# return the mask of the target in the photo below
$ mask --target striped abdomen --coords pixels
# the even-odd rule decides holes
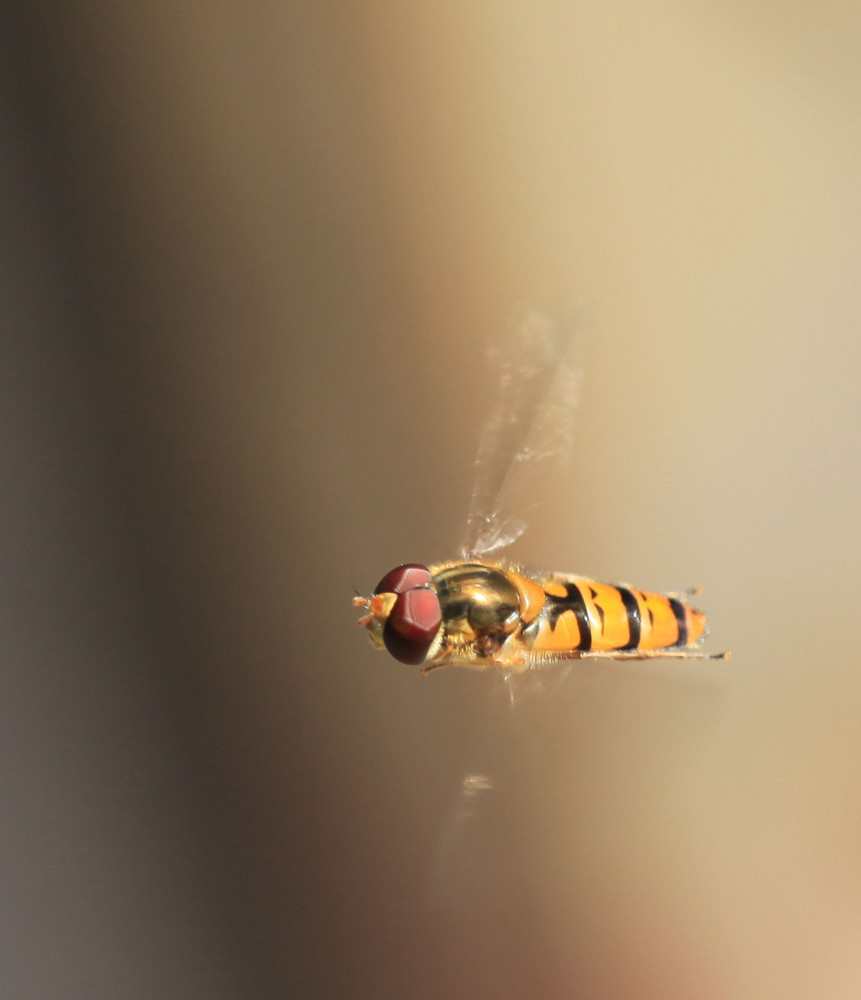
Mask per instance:
[[[579,579],[541,583],[545,593],[544,605],[530,629],[534,636],[531,646],[533,652],[562,653],[569,651],[653,650],[685,647],[696,642],[705,630],[704,614],[674,597]]]

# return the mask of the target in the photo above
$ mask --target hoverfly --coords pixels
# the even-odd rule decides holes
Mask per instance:
[[[476,461],[476,476],[461,559],[431,565],[403,564],[385,574],[370,597],[357,596],[352,603],[365,611],[358,624],[366,628],[373,644],[407,665],[423,665],[422,674],[450,664],[482,670],[500,668],[507,674],[523,672],[555,660],[594,659],[724,659],[728,653],[706,654],[695,648],[707,632],[705,615],[687,601],[697,590],[662,595],[624,585],[609,585],[571,573],[529,571],[488,557],[520,537],[526,525],[508,515],[509,501],[521,479],[538,464],[567,456],[580,372],[571,362],[569,338],[536,309],[527,309],[491,359],[496,381],[496,400],[482,435]]]

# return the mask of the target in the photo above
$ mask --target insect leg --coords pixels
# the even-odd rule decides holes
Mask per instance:
[[[731,654],[727,651],[711,654],[687,650],[659,650],[634,651],[620,650],[592,651],[576,654],[576,658],[583,659],[641,660],[658,659],[707,660],[725,660],[730,658]]]

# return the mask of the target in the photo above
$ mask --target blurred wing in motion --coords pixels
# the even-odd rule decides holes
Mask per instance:
[[[522,308],[505,334],[493,343],[488,353],[489,409],[477,452],[475,478],[462,552],[464,559],[478,558],[507,546],[522,534],[527,524],[516,516],[543,498],[551,474],[563,467],[570,450],[574,414],[582,381],[580,367],[573,362],[574,346],[568,329],[558,326],[536,308]],[[502,775],[511,776],[510,760],[516,758],[512,708],[521,697],[545,688],[546,677],[538,672],[514,676],[501,672],[493,675],[485,711],[461,779],[453,793],[429,887],[429,903],[435,909],[448,910],[474,906],[511,907],[519,890],[510,861],[518,851],[507,832],[517,826],[509,821],[519,799]]]
[[[572,339],[568,330],[558,326],[534,307],[523,308],[508,330],[488,351],[491,392],[490,409],[477,452],[475,480],[462,552],[465,559],[480,557],[509,545],[521,535],[527,525],[512,512],[525,509],[525,489],[528,485],[532,494],[541,493],[550,470],[562,466],[569,453],[573,427],[573,414],[579,397],[582,372],[572,359]]]
[[[501,759],[507,755],[506,737],[510,736],[509,728],[498,724],[508,704],[508,689],[504,678],[496,674],[491,681],[485,713],[468,751],[464,773],[453,794],[441,832],[439,846],[428,884],[427,902],[432,910],[443,911],[459,910],[466,907],[503,905],[511,891],[506,875],[511,848],[506,839],[507,824],[503,822],[500,807],[505,804],[507,790],[498,777]]]
[[[453,789],[442,826],[436,855],[429,873],[426,898],[430,909],[447,913],[480,909],[488,913],[508,911],[522,912],[524,886],[532,883],[524,874],[525,866],[535,865],[525,841],[542,839],[535,826],[541,821],[534,813],[536,782],[531,767],[535,727],[553,719],[542,708],[549,700],[540,696],[556,690],[531,685],[525,692],[510,686],[524,675],[510,678],[501,673],[486,677],[484,709],[476,720],[476,728],[468,745],[461,777]],[[554,664],[566,676],[571,664]],[[556,669],[545,672],[551,679]]]

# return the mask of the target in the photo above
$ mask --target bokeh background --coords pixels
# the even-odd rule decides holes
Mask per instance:
[[[0,449],[0,656],[0,994],[13,998],[312,997],[857,998],[861,993],[861,686],[858,632],[861,175],[861,18],[857,3],[515,3],[74,2],[7,10],[0,38]],[[561,485],[534,484],[545,505],[513,555],[527,562],[665,590],[702,583],[716,648],[734,650],[728,664],[579,665],[560,683],[492,719],[493,679],[452,670],[424,679],[369,648],[348,601],[398,562],[447,558],[459,542],[480,421],[484,345],[521,300],[577,311],[588,363],[571,470]],[[459,801],[460,782],[480,765],[494,786]]]

